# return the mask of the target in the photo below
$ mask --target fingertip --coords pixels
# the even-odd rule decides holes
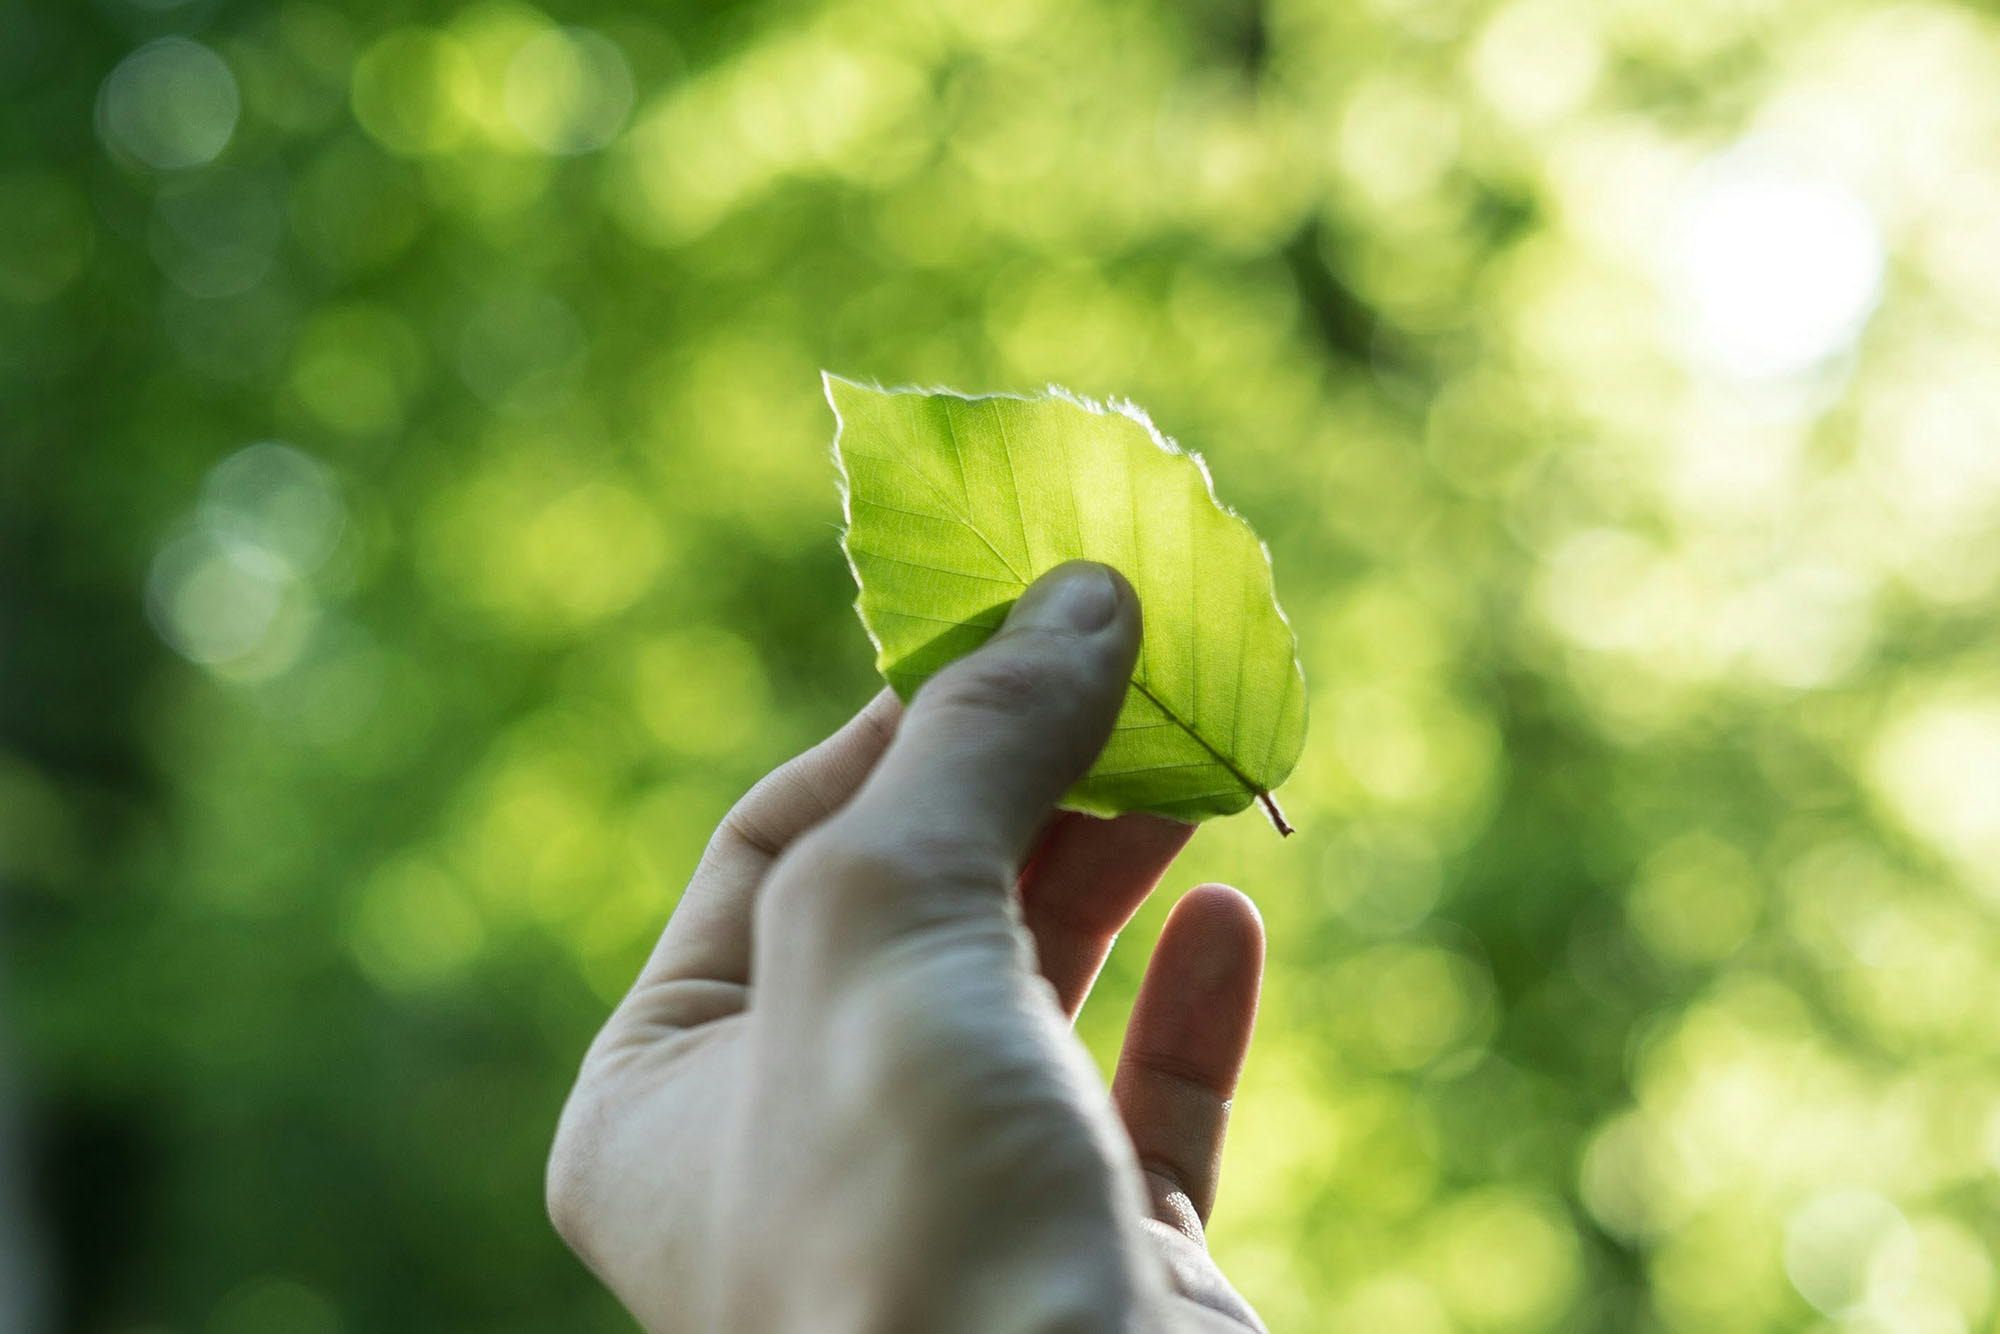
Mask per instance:
[[[1111,584],[1116,598],[1116,612],[1114,623],[1119,627],[1121,640],[1128,641],[1134,654],[1143,638],[1143,609],[1137,590],[1121,572],[1109,565],[1099,565]]]
[[[1127,1041],[1141,1059],[1157,1059],[1190,1073],[1227,1098],[1249,1049],[1260,997],[1264,957],[1264,936],[1260,917],[1253,903],[1240,891],[1224,884],[1204,884],[1184,894],[1171,910],[1141,984]]]
[[[1178,971],[1213,998],[1222,998],[1218,993],[1240,994],[1246,989],[1254,993],[1261,977],[1266,941],[1261,913],[1247,894],[1225,883],[1204,883],[1187,892],[1171,909],[1157,948]]]
[[[1143,611],[1137,590],[1126,577],[1113,566],[1088,562],[1076,562],[1080,564],[1095,564],[1098,569],[1102,570],[1111,583],[1117,600],[1119,613],[1130,621],[1134,630],[1140,627]]]
[[[1076,663],[1090,666],[1084,675],[1115,691],[1106,698],[1122,700],[1124,683],[1137,656],[1143,631],[1139,596],[1129,581],[1112,566],[1087,560],[1073,560],[1057,565],[1036,579],[1015,603],[1002,630],[1002,638],[1011,632],[1054,632],[1069,637]]]
[[[1260,910],[1248,894],[1233,886],[1222,882],[1204,882],[1187,891],[1174,907],[1173,916],[1186,915],[1201,922],[1205,930],[1226,931],[1255,942],[1261,949],[1264,938],[1264,926]]]
[[[1075,560],[1054,567],[1032,582],[1011,608],[1002,634],[1027,628],[1057,630],[1090,635],[1119,629],[1122,623],[1136,615],[1137,598],[1129,583],[1111,567],[1091,561]]]

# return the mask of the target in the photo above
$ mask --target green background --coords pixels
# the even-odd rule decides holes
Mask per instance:
[[[2000,30],[1979,8],[1774,0],[856,0],[738,5],[0,2],[0,842],[7,994],[63,1328],[90,1331],[613,1331],[627,1326],[545,1226],[538,1178],[554,1115],[583,1045],[646,951],[714,819],[758,773],[832,727],[872,691],[868,645],[850,610],[819,368],[896,382],[1129,396],[1213,465],[1221,494],[1266,536],[1312,689],[1313,732],[1283,800],[1301,835],[1281,842],[1254,813],[1211,825],[1117,952],[1082,1031],[1107,1054],[1165,900],[1205,876],[1241,884],[1267,914],[1272,968],[1213,1235],[1223,1266],[1280,1331],[1993,1330],[2000,1201],[2000,663],[1990,624],[2000,596]]]

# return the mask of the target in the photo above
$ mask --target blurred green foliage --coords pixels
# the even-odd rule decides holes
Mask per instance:
[[[617,1330],[627,1326],[548,1233],[537,1180],[552,1120],[582,1046],[645,952],[713,820],[757,773],[829,729],[873,689],[842,563],[818,367],[895,381],[1129,395],[1214,464],[1224,496],[1268,538],[1313,687],[1314,731],[1285,801],[1302,835],[1280,843],[1254,814],[1206,827],[1170,888],[1223,876],[1254,893],[1274,940],[1266,1009],[1238,1112],[1214,1247],[1277,1330],[1960,1331],[1994,1328],[2000,1167],[2000,658],[1990,626],[2000,598],[2000,31],[1982,8],[1821,0],[793,0],[753,5],[0,0],[0,836],[10,1019],[24,1053],[66,1327],[89,1331]],[[1107,1053],[1162,904],[1127,934],[1083,1029]]]

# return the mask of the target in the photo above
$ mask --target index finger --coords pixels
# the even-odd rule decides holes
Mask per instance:
[[[668,1028],[687,1027],[740,1005],[740,992],[749,982],[755,901],[772,863],[803,833],[833,815],[851,798],[895,733],[903,709],[896,696],[885,688],[833,735],[767,774],[723,817],[623,1008],[627,1016]]]

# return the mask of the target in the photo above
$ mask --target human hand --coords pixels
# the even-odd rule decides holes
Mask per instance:
[[[1204,885],[1175,904],[1146,973],[1109,1094],[1069,1028],[1115,938],[1192,831],[1143,814],[1105,821],[1050,810],[1093,760],[1112,729],[1141,635],[1136,595],[1109,569],[1075,562],[1046,575],[1021,598],[999,635],[928,682],[905,714],[886,691],[834,736],[766,777],[723,820],[650,960],[589,1051],[558,1130],[547,1179],[550,1211],[562,1235],[650,1331],[907,1331],[1262,1330],[1208,1256],[1204,1239],[1230,1100],[1250,1037],[1262,969],[1263,933],[1254,906],[1233,888]]]

